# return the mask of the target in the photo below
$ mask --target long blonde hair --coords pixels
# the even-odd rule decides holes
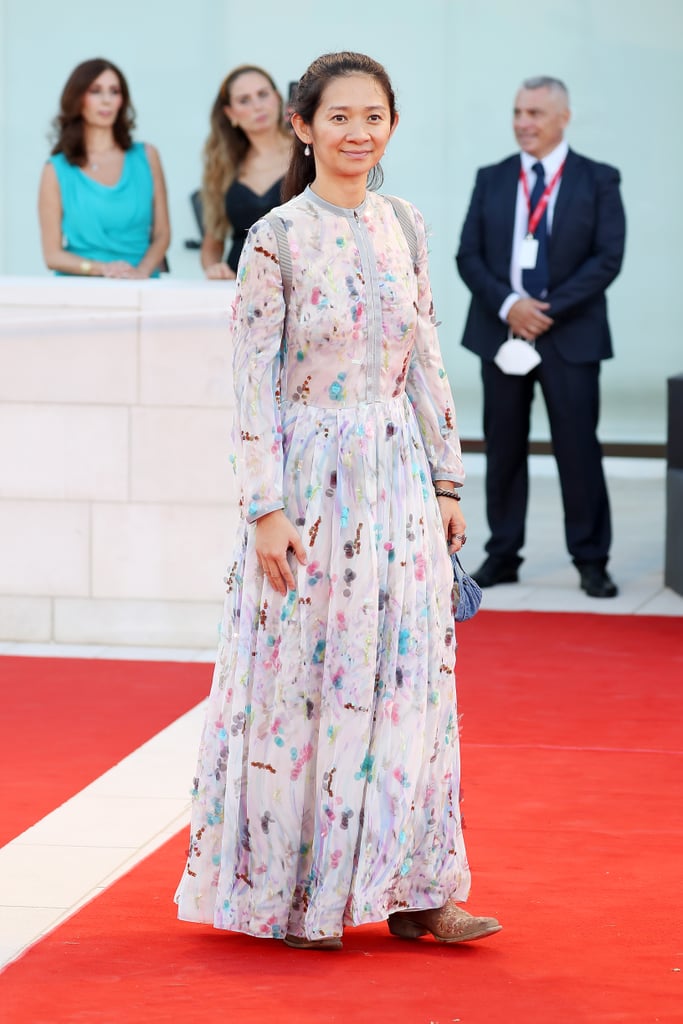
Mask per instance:
[[[266,79],[278,96],[280,104],[280,126],[283,136],[288,137],[283,119],[284,109],[283,99],[272,78],[266,71],[256,65],[240,65],[230,72],[221,85],[211,110],[210,119],[210,132],[205,144],[203,154],[204,167],[201,192],[203,225],[206,234],[222,242],[230,232],[231,228],[225,209],[225,194],[233,181],[250,147],[249,139],[240,127],[233,127],[223,108],[231,104],[231,90],[237,78],[248,72],[258,73]]]

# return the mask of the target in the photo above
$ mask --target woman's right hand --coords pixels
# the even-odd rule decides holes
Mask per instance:
[[[124,279],[139,276],[135,267],[131,264],[122,260],[117,261],[103,262],[98,264],[101,269],[101,276],[108,278]]]
[[[214,280],[233,280],[237,277],[234,272],[226,263],[218,262],[207,267],[205,273],[207,279]]]
[[[271,586],[283,596],[296,589],[296,583],[287,560],[287,551],[292,550],[301,565],[305,565],[307,560],[301,538],[298,532],[282,510],[276,510],[259,518],[256,522],[256,537],[255,550],[260,565]]]

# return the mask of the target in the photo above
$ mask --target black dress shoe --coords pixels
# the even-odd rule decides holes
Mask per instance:
[[[618,588],[602,565],[594,563],[576,564],[580,577],[580,586],[589,596],[599,598],[612,598],[618,594]]]
[[[475,581],[483,588],[489,587],[503,583],[514,583],[518,581],[518,569],[519,561],[502,561],[490,555],[472,575]]]

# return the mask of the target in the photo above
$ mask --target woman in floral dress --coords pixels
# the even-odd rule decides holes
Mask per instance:
[[[450,942],[483,937],[501,928],[494,918],[472,917],[455,904],[467,897],[470,880],[459,815],[460,768],[454,667],[455,652],[450,551],[457,551],[465,540],[465,524],[456,495],[464,479],[452,397],[439,349],[433,315],[424,224],[418,210],[403,204],[416,238],[416,259],[392,202],[367,189],[398,119],[391,84],[382,66],[360,54],[340,53],[317,59],[300,80],[292,123],[297,138],[284,192],[293,198],[274,211],[284,230],[278,235],[272,214],[252,227],[240,262],[233,316],[234,372],[244,522],[228,580],[223,630],[195,779],[189,857],[176,897],[180,917],[308,948],[340,948],[343,927],[388,919],[391,933],[409,939],[425,934]]]

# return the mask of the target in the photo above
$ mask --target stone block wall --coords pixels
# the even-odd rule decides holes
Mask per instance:
[[[215,642],[222,603],[224,570],[230,558],[238,520],[236,482],[230,462],[233,406],[228,314],[234,286],[224,282],[149,282],[0,278],[0,640],[211,647]]]

